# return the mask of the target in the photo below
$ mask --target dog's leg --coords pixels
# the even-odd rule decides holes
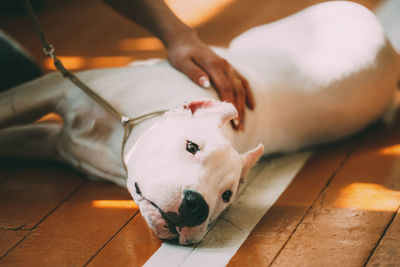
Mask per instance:
[[[0,158],[13,158],[34,160],[47,159],[57,160],[57,146],[56,144],[59,133],[62,127],[62,123],[53,123],[45,122],[43,123],[35,123],[24,125],[13,126],[0,130]]]
[[[67,86],[59,74],[55,74],[51,75],[47,75],[43,77],[24,84],[9,90],[0,94],[0,129],[13,125],[28,123],[34,121],[47,113],[52,112],[57,104],[62,98]]]

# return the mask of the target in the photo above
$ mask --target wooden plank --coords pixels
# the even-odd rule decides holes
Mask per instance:
[[[270,264],[273,259],[288,239],[298,224],[320,193],[324,187],[347,158],[358,142],[354,138],[335,146],[327,147],[315,153],[272,207],[264,216],[229,263],[229,266],[244,266],[250,262],[256,266],[266,266]]]
[[[278,254],[272,265],[277,266],[295,265],[308,266],[325,266],[334,264],[341,266],[362,266],[367,260],[370,253],[378,242],[400,204],[400,197],[399,193],[400,183],[398,176],[400,168],[400,151],[399,147],[400,139],[400,123],[392,127],[379,127],[372,131],[341,169],[303,220],[282,250]]]
[[[4,255],[12,248],[20,242],[20,240],[24,238],[30,231],[28,230],[17,230],[19,231],[10,230],[0,229],[0,258]]]
[[[85,181],[83,177],[75,171],[59,164],[40,164],[36,163],[36,167],[29,163],[27,167],[19,166],[19,170],[14,173],[7,179],[0,184],[0,228],[9,229],[31,229],[37,224],[64,200]]]
[[[393,221],[390,225],[386,232],[381,241],[375,250],[372,256],[368,262],[367,267],[384,266],[400,266],[400,212],[398,211]]]
[[[143,217],[139,213],[124,227],[118,235],[114,238],[90,261],[89,266],[142,266],[161,245],[161,241],[152,231],[147,225]]]
[[[82,266],[106,244],[127,222],[133,215],[137,213],[137,208],[133,203],[129,194],[126,189],[109,183],[101,182],[88,182],[78,191],[59,207],[41,223],[16,247],[0,260],[0,265],[60,266],[58,265],[77,266]]]

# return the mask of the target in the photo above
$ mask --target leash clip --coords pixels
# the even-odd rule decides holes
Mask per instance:
[[[125,125],[129,124],[130,118],[123,115],[122,115],[120,119],[121,124],[125,126]]]
[[[43,51],[45,55],[52,58],[53,59],[55,58],[54,53],[55,50],[53,45],[50,44],[45,47],[43,47]]]

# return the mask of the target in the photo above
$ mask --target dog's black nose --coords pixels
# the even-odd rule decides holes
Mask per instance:
[[[203,223],[207,219],[209,212],[209,208],[207,203],[200,193],[190,190],[186,190],[183,192],[184,196],[182,202],[179,208],[179,215],[181,219],[180,226],[187,226],[192,227],[197,226]]]

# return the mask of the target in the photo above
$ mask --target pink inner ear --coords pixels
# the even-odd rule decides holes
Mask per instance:
[[[185,110],[186,109],[190,109],[193,115],[199,108],[207,108],[212,106],[214,102],[215,101],[209,100],[202,100],[200,101],[195,101],[191,102],[188,104],[183,106]]]

